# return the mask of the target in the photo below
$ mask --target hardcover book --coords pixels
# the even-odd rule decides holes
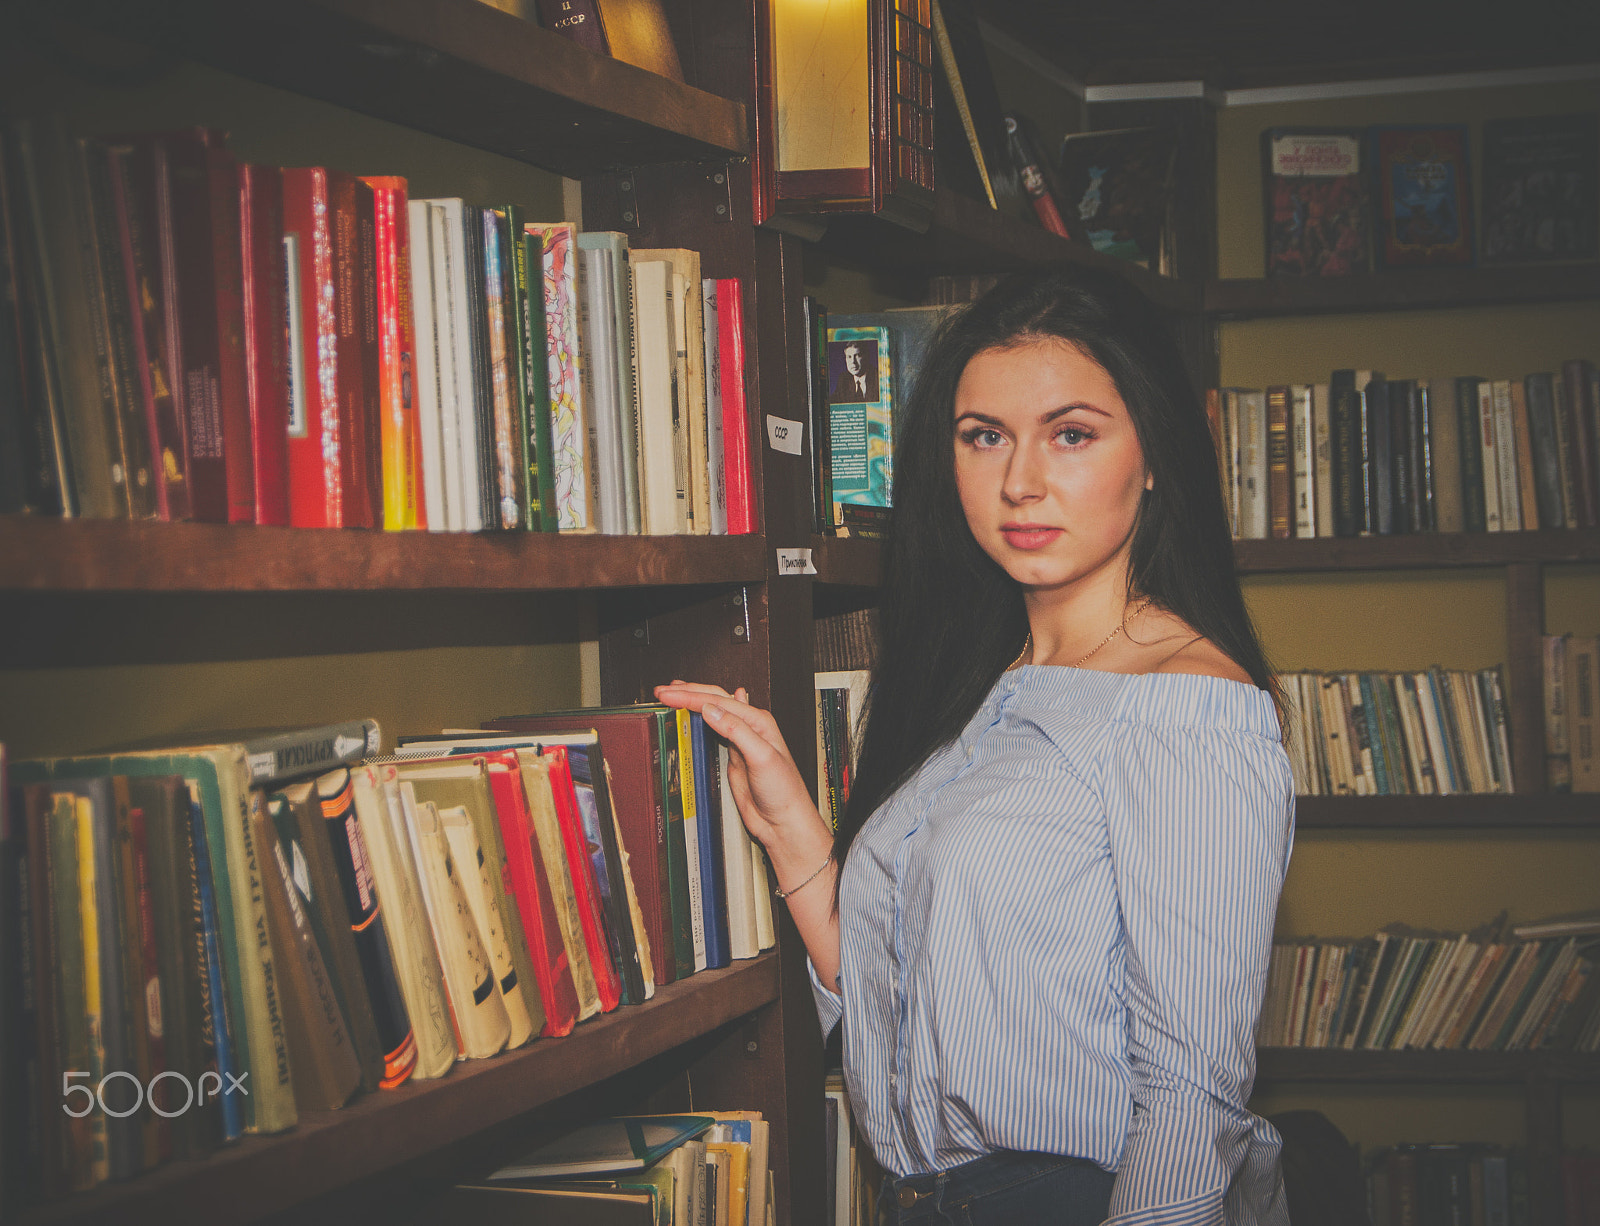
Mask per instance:
[[[893,386],[890,330],[886,327],[848,328],[828,327],[827,344],[833,523],[840,523],[843,504],[851,503],[882,507],[892,506]]]
[[[1383,264],[1389,267],[1471,265],[1474,255],[1471,185],[1468,166],[1468,131],[1463,125],[1433,127],[1381,126],[1370,129],[1371,159],[1375,181],[1375,204],[1380,240],[1376,249]]]
[[[1097,251],[1120,258],[1155,272],[1164,272],[1170,263],[1170,212],[1173,206],[1173,174],[1177,149],[1176,133],[1164,128],[1145,127],[1069,134],[1062,141],[1060,176],[1066,209],[1065,222],[1071,237]]]
[[[1269,129],[1262,134],[1266,269],[1267,276],[1344,276],[1366,271],[1370,265],[1371,239],[1361,133],[1359,129],[1284,129]]]
[[[1489,120],[1483,124],[1482,257],[1486,264],[1596,259],[1600,232],[1600,135],[1596,113]]]

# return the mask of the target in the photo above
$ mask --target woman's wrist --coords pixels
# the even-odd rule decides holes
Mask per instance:
[[[821,817],[813,811],[813,820],[808,823],[797,823],[772,828],[763,845],[777,878],[778,888],[786,894],[797,891],[807,879],[819,874],[819,866],[825,867],[832,860],[833,835]]]

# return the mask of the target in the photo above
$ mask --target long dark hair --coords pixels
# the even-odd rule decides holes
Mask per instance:
[[[852,792],[837,831],[836,856],[842,865],[855,836],[871,813],[935,751],[955,738],[1024,644],[1028,626],[1021,587],[977,545],[960,506],[954,471],[954,402],[957,385],[969,361],[980,352],[1049,337],[1073,343],[1107,370],[1128,409],[1154,485],[1143,497],[1130,545],[1129,596],[1147,596],[1214,643],[1275,699],[1276,687],[1241,596],[1210,429],[1164,315],[1121,277],[1090,269],[1056,269],[1015,275],[945,319],[898,425],[894,462],[894,530],[885,550],[879,653]]]

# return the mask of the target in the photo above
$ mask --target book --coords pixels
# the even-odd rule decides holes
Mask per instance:
[[[355,1094],[362,1076],[359,1063],[308,916],[292,883],[293,870],[278,841],[276,825],[266,797],[259,791],[253,795],[251,820],[255,828],[256,844],[268,862],[262,874],[269,933],[281,969],[278,986],[282,994],[292,1076],[297,1107],[304,1110],[340,1108]],[[285,808],[288,802],[280,795],[276,803]]]
[[[528,472],[526,452],[527,434],[524,409],[525,385],[518,363],[520,335],[517,274],[506,210],[477,209],[484,255],[484,328],[490,408],[489,452],[485,468],[489,483],[489,509],[491,526],[508,530],[526,526],[531,509],[526,483]]]
[[[381,526],[390,532],[426,526],[419,469],[421,448],[414,391],[417,386],[415,321],[411,276],[409,184],[405,178],[397,176],[364,176],[362,181],[372,190],[374,210],[374,257],[375,326],[378,339],[378,437],[373,440],[381,455]]]
[[[494,1180],[544,1178],[640,1170],[657,1162],[679,1146],[705,1132],[717,1122],[714,1117],[702,1116],[638,1116],[601,1119],[524,1154],[493,1171],[487,1178]]]
[[[716,279],[703,277],[700,284],[700,307],[703,319],[703,355],[706,389],[706,444],[709,490],[709,532],[713,535],[728,534],[726,456],[721,383],[722,373],[720,358],[721,342]]]
[[[1471,185],[1468,167],[1468,133],[1465,126],[1380,125],[1369,129],[1370,157],[1375,179],[1374,203],[1379,241],[1374,245],[1381,262],[1387,267],[1469,265],[1474,262],[1474,235]]]
[[[1361,129],[1277,128],[1262,132],[1264,208],[1266,243],[1265,269],[1268,276],[1346,276],[1365,271],[1370,267],[1372,244]]]
[[[555,914],[575,990],[578,1022],[602,1011],[596,968],[593,962],[581,912],[573,865],[569,858],[554,795],[560,777],[552,777],[556,758],[539,750],[520,749],[516,751],[535,841],[549,885]]]
[[[1559,421],[1565,426],[1573,488],[1572,509],[1578,527],[1600,526],[1600,451],[1597,446],[1600,423],[1596,421],[1597,404],[1593,385],[1594,365],[1585,359],[1572,359],[1562,364],[1559,404],[1564,411]]]
[[[416,463],[420,493],[418,526],[437,532],[448,528],[448,513],[445,501],[441,430],[442,392],[440,383],[439,324],[436,314],[436,296],[431,207],[426,201],[409,200],[407,208],[413,336],[415,341],[413,398],[415,406],[417,437]]]
[[[673,321],[670,305],[671,263],[661,259],[642,259],[639,250],[630,250],[629,255],[633,284],[635,361],[638,396],[637,452],[640,458],[641,525],[645,535],[675,534],[679,529],[679,503],[675,463],[676,449],[673,436],[673,421],[676,410],[675,349]]]
[[[889,330],[885,327],[845,328],[829,326],[827,333],[830,453],[828,459],[831,476],[833,523],[841,523],[843,504],[892,507],[893,383]]]
[[[578,257],[584,270],[582,297],[580,303],[580,334],[590,359],[583,367],[590,383],[596,452],[596,502],[598,531],[607,534],[625,534],[628,526],[627,507],[626,455],[622,441],[631,424],[625,421],[622,399],[623,379],[618,359],[628,347],[618,332],[614,251],[584,245],[580,234]]]
[[[1600,640],[1593,636],[1574,635],[1567,642],[1565,687],[1571,768],[1571,789],[1575,794],[1600,791],[1600,702]]]
[[[745,534],[757,531],[758,517],[752,471],[751,439],[747,398],[748,367],[746,353],[743,282],[736,278],[719,278],[716,282],[717,308],[717,344],[728,527],[729,534]]]
[[[449,529],[453,531],[481,531],[485,527],[483,474],[479,464],[484,432],[480,430],[480,397],[487,407],[487,391],[476,359],[474,338],[482,329],[474,323],[477,299],[471,292],[471,239],[475,230],[473,211],[459,197],[429,198],[433,258],[434,310],[441,395],[441,463]]]
[[[527,233],[520,208],[508,205],[503,211],[513,239],[514,315],[519,334],[517,365],[521,379],[520,393],[524,409],[522,450],[526,467],[524,481],[529,529],[554,533],[559,528],[555,505],[554,463],[551,437],[549,372],[546,345],[547,330],[543,278],[543,241],[540,235]]]
[[[470,1220],[488,1226],[507,1226],[534,1221],[551,1226],[659,1226],[663,1220],[658,1211],[656,1190],[602,1187],[462,1185],[458,1185],[428,1202],[428,1212],[442,1215],[439,1220]]]
[[[1592,113],[1493,119],[1483,123],[1482,258],[1486,264],[1596,259],[1600,224],[1600,160],[1596,115]]]
[[[1174,172],[1177,150],[1176,131],[1162,127],[1141,127],[1066,134],[1061,145],[1059,175],[1066,210],[1064,219],[1071,237],[1098,252],[1117,257],[1154,272],[1170,272]]]
[[[638,417],[637,392],[634,370],[634,333],[633,282],[627,237],[616,231],[591,231],[578,234],[579,251],[604,251],[609,256],[608,267],[602,267],[601,275],[610,275],[610,291],[598,290],[601,307],[609,306],[613,315],[608,333],[602,324],[601,341],[609,340],[611,347],[600,352],[610,354],[615,370],[616,419],[607,427],[618,433],[612,446],[620,448],[619,456],[610,466],[620,469],[621,484],[618,490],[623,512],[622,533],[639,534],[641,530]]]
[[[276,167],[241,162],[238,166],[239,227],[241,240],[242,332],[253,466],[255,523],[265,525],[289,524],[288,432],[289,388],[285,295],[287,272],[285,261],[282,176]]]
[[[186,738],[209,744],[237,744],[243,747],[252,787],[271,787],[310,775],[320,774],[340,765],[350,765],[378,752],[381,742],[381,729],[373,718],[291,728],[211,730],[184,734]],[[129,752],[157,748],[171,738],[155,738],[121,745],[110,752]]]
[[[1275,538],[1287,538],[1293,535],[1295,526],[1290,437],[1291,390],[1287,385],[1267,388],[1265,394],[1267,437],[1266,459],[1267,465],[1267,490],[1268,536]]]
[[[582,366],[585,359],[579,343],[579,263],[575,226],[570,223],[527,223],[524,230],[541,238],[548,379],[556,515],[560,531],[596,531],[594,473],[596,459],[590,435],[592,408],[585,400]]]

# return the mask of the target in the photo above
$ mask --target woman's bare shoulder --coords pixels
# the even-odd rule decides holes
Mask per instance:
[[[1181,674],[1210,676],[1253,685],[1252,678],[1243,668],[1209,639],[1197,635],[1168,656],[1149,671],[1162,674]]]

